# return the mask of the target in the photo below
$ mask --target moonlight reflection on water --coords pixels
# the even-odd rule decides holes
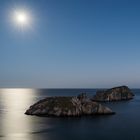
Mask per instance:
[[[0,126],[0,136],[5,138],[7,140],[15,140],[16,138],[19,139],[19,137],[23,137],[24,135],[24,139],[26,137],[28,132],[32,129],[31,120],[24,115],[24,112],[29,105],[33,102],[33,94],[35,91],[31,89],[0,89],[0,104],[2,107],[1,112],[2,112],[0,116],[1,121]]]

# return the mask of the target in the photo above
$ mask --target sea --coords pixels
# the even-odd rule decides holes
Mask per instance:
[[[135,95],[133,100],[114,102],[106,103],[102,103],[110,108],[117,113],[114,115],[92,116],[76,117],[77,118],[72,117],[66,118],[62,117],[60,118],[29,116],[24,114],[26,110],[33,104],[43,98],[50,96],[75,96],[81,93],[87,93],[88,96],[91,97],[95,94],[97,89],[33,89],[9,88],[5,89],[3,87],[0,91],[0,140],[140,140],[140,89],[132,89]]]

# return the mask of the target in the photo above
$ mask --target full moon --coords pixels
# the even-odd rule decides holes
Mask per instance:
[[[13,10],[12,19],[12,20],[15,25],[15,27],[22,29],[22,30],[31,26],[31,18],[32,20],[30,13],[26,10],[15,10],[14,12]]]
[[[15,19],[18,24],[26,24],[28,22],[28,18],[26,14],[24,13],[19,13],[21,12],[17,13],[16,12]]]

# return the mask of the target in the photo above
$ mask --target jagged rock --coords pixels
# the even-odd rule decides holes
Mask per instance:
[[[133,99],[134,94],[132,92],[127,86],[121,86],[119,87],[115,87],[110,89],[97,91],[96,94],[92,99],[94,101],[115,101],[126,100]]]
[[[114,112],[112,112],[112,110],[107,107],[104,106],[96,102],[94,102],[87,98],[88,97],[84,94],[82,94],[76,97],[49,97],[42,100],[41,100],[30,107],[25,113],[25,114],[29,115],[46,116],[78,116],[87,115],[104,114],[114,114]]]

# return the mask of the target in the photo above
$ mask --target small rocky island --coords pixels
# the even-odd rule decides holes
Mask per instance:
[[[132,92],[127,86],[121,86],[119,87],[115,87],[110,89],[104,90],[100,90],[96,92],[96,95],[91,99],[94,101],[98,101],[96,102],[100,101],[98,102],[113,101],[128,100],[133,99],[134,94]]]
[[[59,117],[63,116],[67,117],[71,116],[76,117],[76,116],[93,115],[110,115],[115,113],[109,108],[104,106],[99,103],[93,101],[86,96],[86,94],[80,94],[79,96],[75,97],[48,97],[42,100],[41,100],[30,107],[25,113],[25,114],[29,115],[46,116],[54,116]]]

